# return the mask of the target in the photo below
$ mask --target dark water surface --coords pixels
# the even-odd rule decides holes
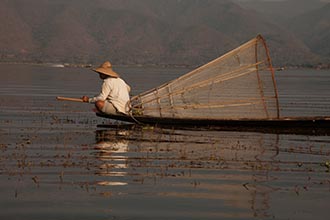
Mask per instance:
[[[91,70],[75,68],[54,68],[42,66],[8,65],[2,64],[0,70],[0,219],[136,219],[328,219],[330,212],[330,137],[323,134],[310,135],[201,130],[180,130],[172,128],[144,127],[124,125],[114,121],[97,118],[92,111],[93,106],[82,103],[60,102],[55,100],[56,96],[78,97],[97,94],[101,82]],[[276,77],[279,89],[282,116],[321,116],[330,115],[330,71],[297,70],[277,72]],[[132,87],[134,95],[175,78],[189,70],[183,69],[132,68],[122,67],[116,69]],[[111,124],[106,128],[96,127],[101,124]]]

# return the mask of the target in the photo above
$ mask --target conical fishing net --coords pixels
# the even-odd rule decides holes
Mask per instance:
[[[208,119],[212,120],[231,119],[270,119],[279,117],[279,111],[277,90],[272,66],[267,47],[263,38],[260,35],[255,38],[222,56],[168,83],[136,96],[131,99],[131,109],[132,115],[140,116],[170,118],[191,119]]]

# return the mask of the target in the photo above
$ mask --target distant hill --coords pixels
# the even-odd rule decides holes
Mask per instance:
[[[259,34],[264,35],[270,47],[271,54],[275,65],[286,65],[317,64],[325,59],[318,55],[316,50],[311,51],[306,41],[301,40],[299,35],[295,35],[287,29],[275,24],[263,16],[249,9],[245,9],[229,0],[102,0],[28,0],[0,0],[0,61],[57,62],[80,63],[99,63],[106,59],[110,59],[115,64],[142,64],[181,65],[200,65],[223,54]]]
[[[300,38],[304,41],[307,46],[314,52],[330,58],[330,3],[320,8],[300,15],[293,18],[288,21],[288,27]]]
[[[247,9],[251,9],[263,14],[269,18],[270,20],[280,22],[284,22],[289,19],[293,17],[297,16],[312,10],[318,9],[326,5],[328,3],[323,0],[281,0],[283,1],[275,0],[233,0],[238,4]]]

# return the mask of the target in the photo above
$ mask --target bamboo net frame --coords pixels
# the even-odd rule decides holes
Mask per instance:
[[[279,110],[278,95],[274,73],[268,49],[264,39],[260,34],[258,36],[237,48],[214,60],[174,80],[155,88],[135,96],[131,100],[131,114],[153,117],[196,119],[268,119],[279,118]]]

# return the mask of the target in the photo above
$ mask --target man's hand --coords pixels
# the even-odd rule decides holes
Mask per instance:
[[[89,102],[89,97],[85,96],[82,97],[83,102]]]

